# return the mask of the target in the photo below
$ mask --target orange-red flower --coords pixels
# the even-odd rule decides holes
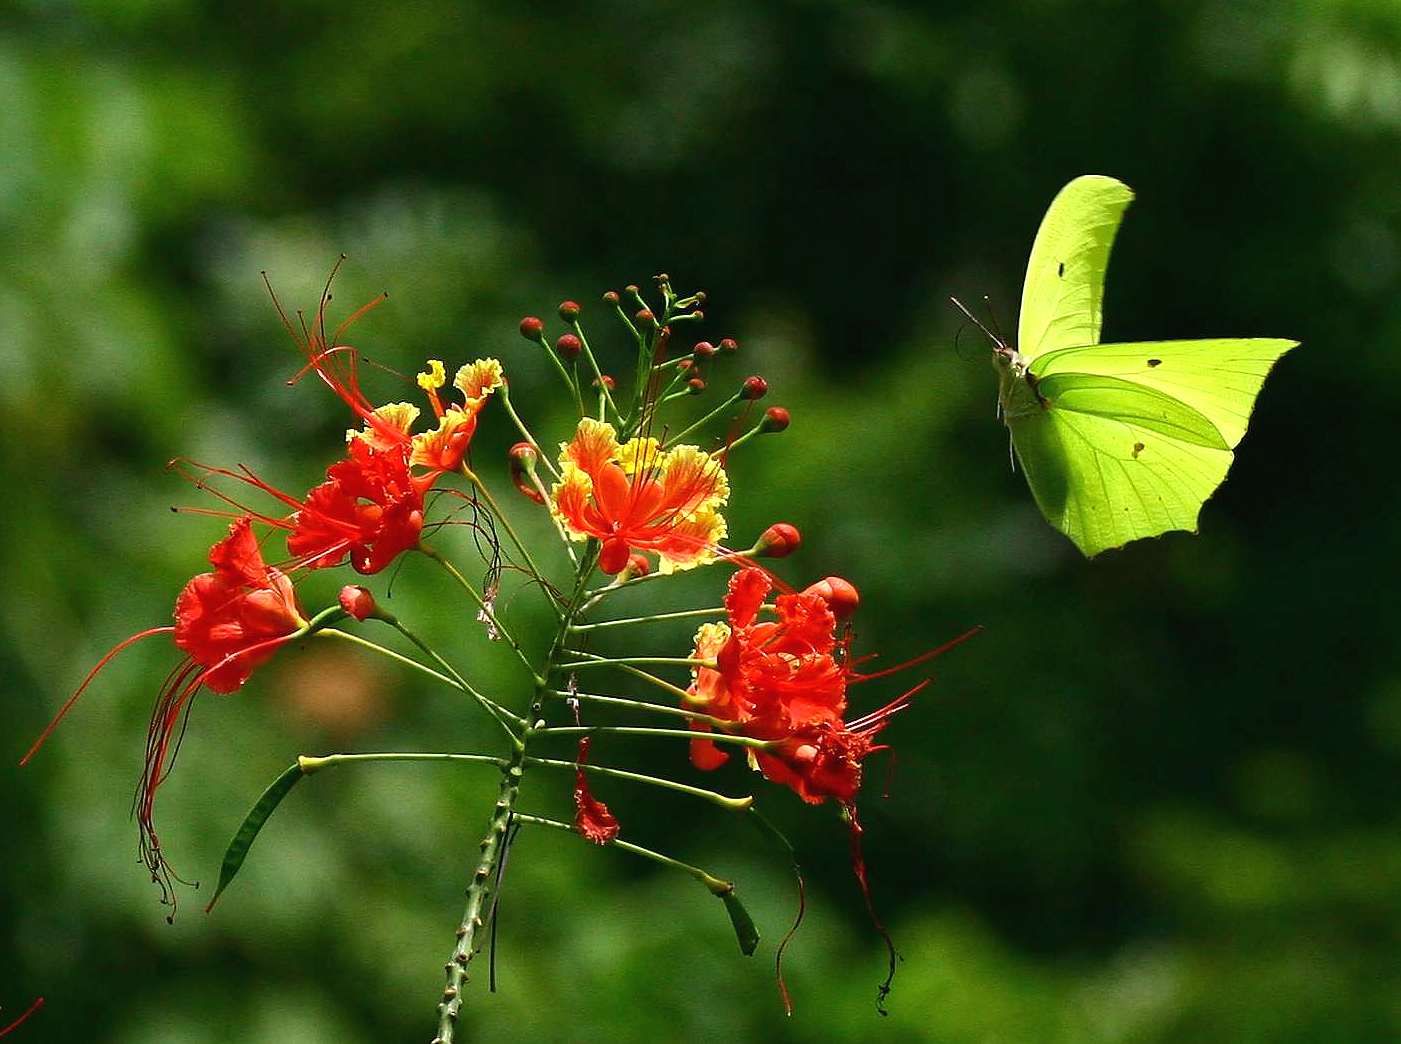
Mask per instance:
[[[213,546],[208,557],[214,569],[191,578],[176,598],[174,626],[147,629],[119,643],[98,662],[21,761],[26,764],[98,674],[121,651],[137,641],[156,634],[172,633],[176,645],[187,654],[161,685],[148,728],[144,770],[135,800],[141,839],[141,853],[154,881],[162,887],[164,901],[174,904],[170,872],[153,825],[154,799],[175,755],[191,699],[202,687],[224,695],[240,689],[257,667],[268,660],[278,648],[308,627],[286,574],[265,564],[248,517],[239,517],[230,527],[229,535]]]
[[[411,473],[408,454],[403,446],[375,447],[369,439],[355,438],[349,442],[347,458],[327,469],[327,480],[311,490],[303,502],[288,501],[296,508],[289,521],[288,549],[299,565],[309,568],[336,567],[348,557],[354,570],[366,575],[382,571],[399,554],[418,545],[424,521],[424,487]]]
[[[552,489],[551,506],[556,517],[575,540],[593,538],[603,541],[598,568],[613,575],[627,566],[631,552],[639,550],[658,553],[661,573],[691,567],[713,558],[727,530],[719,510],[728,498],[728,483],[721,460],[689,444],[664,451],[657,439],[637,437],[619,445],[613,426],[587,417],[580,421],[573,441],[561,445],[561,479]]]
[[[586,839],[600,845],[606,844],[619,835],[620,827],[616,818],[602,801],[592,795],[585,768],[591,740],[589,736],[580,738],[576,760],[575,783],[573,797],[575,808],[575,829]]]
[[[843,645],[836,636],[836,619],[824,598],[810,591],[779,594],[772,609],[776,619],[760,620],[759,613],[774,584],[765,571],[746,567],[733,575],[725,601],[729,622],[703,625],[696,635],[694,658],[715,661],[716,668],[700,667],[694,673],[689,702],[705,714],[739,724],[746,735],[778,741],[806,728],[839,726],[846,704],[846,688],[849,672]],[[692,742],[692,760],[699,768],[712,769],[724,763],[728,756],[711,741],[700,739]]]

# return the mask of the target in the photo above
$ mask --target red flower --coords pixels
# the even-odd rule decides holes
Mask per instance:
[[[727,530],[718,509],[727,501],[728,483],[720,460],[690,444],[664,451],[656,438],[633,438],[620,446],[613,426],[587,417],[580,421],[573,441],[561,446],[561,479],[552,489],[551,506],[560,524],[578,541],[593,537],[603,541],[598,568],[611,575],[624,570],[634,549],[657,552],[662,573],[699,564],[713,557]]]
[[[155,794],[171,768],[192,697],[203,687],[218,693],[233,693],[280,647],[307,627],[286,574],[265,564],[248,517],[240,517],[231,525],[229,535],[212,547],[209,556],[214,571],[197,575],[186,584],[175,601],[175,626],[152,628],[129,637],[107,653],[90,672],[21,761],[26,765],[99,672],[121,651],[137,641],[156,634],[173,633],[175,644],[188,655],[168,675],[158,694],[148,729],[144,769],[136,800],[141,853],[154,881],[162,887],[163,901],[174,907],[173,873],[165,859],[152,821]]]
[[[605,804],[592,795],[584,766],[587,760],[591,738],[585,735],[580,739],[576,763],[576,778],[573,796],[576,811],[575,818],[575,829],[588,840],[601,846],[616,838],[620,830],[618,821]]]
[[[732,576],[725,602],[730,623],[704,625],[696,635],[695,658],[716,661],[716,668],[697,668],[690,691],[692,704],[709,715],[739,724],[746,735],[778,741],[803,727],[839,725],[846,705],[847,664],[835,655],[842,647],[835,636],[836,620],[824,599],[810,592],[781,594],[774,603],[775,620],[760,621],[759,613],[774,583],[764,570],[746,567]],[[727,761],[728,755],[707,739],[692,742],[692,762],[702,769],[713,769]]]
[[[336,567],[349,556],[352,567],[362,574],[373,574],[385,568],[399,554],[418,545],[424,521],[424,492],[421,482],[410,473],[408,452],[401,445],[378,449],[367,439],[355,438],[349,443],[348,457],[327,469],[327,481],[310,490],[304,502],[290,501],[297,507],[289,522],[288,550],[304,568]]]

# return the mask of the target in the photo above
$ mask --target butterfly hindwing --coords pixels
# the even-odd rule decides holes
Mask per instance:
[[[1088,556],[1170,530],[1195,530],[1202,505],[1224,478],[1234,456],[1228,448],[1175,438],[1152,419],[1114,417],[1052,407],[1012,423],[1013,441],[1034,496],[1044,515]]]

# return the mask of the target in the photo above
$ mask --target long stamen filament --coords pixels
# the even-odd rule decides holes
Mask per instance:
[[[683,871],[698,880],[714,895],[723,896],[735,890],[733,883],[716,877],[700,868],[655,851],[615,837],[604,845],[615,847],[669,867]],[[570,824],[525,813],[516,813],[514,819],[520,823],[547,827],[566,832],[584,839]]]
[[[564,699],[572,699],[621,707],[674,717],[678,717],[722,730],[730,728],[733,723],[727,720],[673,706],[656,704],[645,701],[607,695],[559,690],[548,690],[548,695]],[[688,695],[682,690],[677,690],[683,696]]]

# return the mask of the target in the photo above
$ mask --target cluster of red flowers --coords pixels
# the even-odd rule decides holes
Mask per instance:
[[[849,808],[860,788],[862,759],[881,748],[873,740],[924,682],[880,709],[845,723],[848,684],[863,677],[855,673],[849,652],[849,634],[838,633],[839,627],[855,610],[860,599],[853,584],[832,576],[802,591],[780,593],[771,607],[764,604],[775,582],[763,569],[748,567],[733,574],[725,601],[728,623],[703,624],[696,636],[694,658],[716,664],[697,668],[686,700],[692,708],[733,725],[729,731],[768,741],[770,745],[750,753],[752,763],[767,779],[790,787],[807,802],[819,803],[830,797]],[[700,737],[692,742],[691,760],[699,769],[712,770],[727,762],[729,756],[712,741]],[[697,721],[692,728],[708,732],[713,726]],[[775,619],[760,619],[763,609],[770,609]]]
[[[379,298],[352,315],[329,339],[324,328],[326,293],[313,328],[298,333],[283,319],[307,359],[306,367],[332,389],[363,422],[363,429],[347,431],[345,456],[327,468],[325,480],[299,499],[269,484],[249,470],[195,465],[200,471],[241,482],[267,494],[289,510],[277,515],[256,511],[217,489],[213,494],[238,510],[227,535],[208,552],[213,571],[192,577],[175,601],[174,625],[147,629],[122,641],[99,661],[21,761],[27,763],[98,673],[122,650],[145,637],[168,633],[185,656],[161,685],[149,725],[144,766],[135,801],[143,858],[167,901],[173,906],[172,875],[153,825],[154,796],[170,769],[192,698],[202,689],[222,694],[235,692],[284,644],[314,626],[300,611],[288,572],[350,565],[363,575],[381,572],[403,552],[418,547],[424,523],[425,497],[440,476],[461,466],[476,428],[478,413],[504,381],[498,361],[486,358],[460,368],[453,383],[464,401],[444,407],[438,392],[447,381],[443,363],[433,359],[418,379],[437,420],[437,428],[416,434],[410,429],[421,411],[408,402],[372,407],[359,387],[356,350],[337,342],[347,326],[378,302]],[[281,569],[267,565],[253,528],[254,522],[285,532],[290,558]],[[354,615],[353,604],[342,604],[342,611]]]

